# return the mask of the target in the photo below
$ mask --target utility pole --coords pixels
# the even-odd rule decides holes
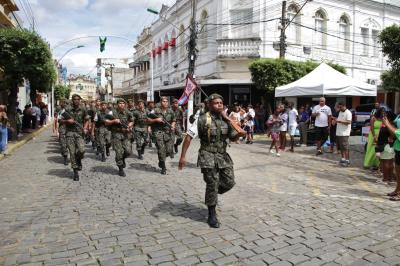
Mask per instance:
[[[196,50],[197,28],[196,18],[197,0],[192,0],[192,16],[191,25],[190,38],[188,46],[188,54],[189,64],[188,75],[194,78],[194,73],[196,57],[197,57]],[[194,91],[189,97],[188,104],[188,108],[187,123],[189,126],[189,117],[193,114],[194,96]]]
[[[286,11],[287,1],[285,0],[282,3],[282,10],[281,23],[280,28],[281,26],[280,43],[280,53],[279,57],[283,59],[284,57],[285,59],[286,47],[286,37],[285,33],[286,29],[286,19],[287,21],[286,15]]]

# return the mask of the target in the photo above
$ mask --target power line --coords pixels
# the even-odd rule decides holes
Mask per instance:
[[[33,26],[32,19],[28,14],[23,4],[22,0],[19,0],[20,5],[25,16],[27,21],[30,25],[32,28]]]

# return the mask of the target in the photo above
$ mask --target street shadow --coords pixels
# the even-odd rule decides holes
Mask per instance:
[[[162,201],[155,207],[149,213],[154,217],[158,218],[162,214],[168,213],[172,216],[177,217],[181,217],[193,220],[199,222],[206,223],[207,213],[207,209],[194,205],[186,203],[175,203],[167,201]]]
[[[131,163],[130,165],[129,163],[130,169],[133,169],[141,171],[150,172],[159,172],[159,170],[158,168],[148,164],[142,163]]]
[[[72,179],[73,175],[72,171],[69,169],[51,169],[48,171],[48,175],[52,176],[56,176],[62,178]]]
[[[48,149],[43,153],[48,154],[60,153],[60,149],[58,148],[50,148],[52,149]]]
[[[376,193],[369,191],[361,189],[351,188],[347,188],[346,191],[351,194],[359,196],[374,197],[378,197],[380,198],[384,196],[381,194]],[[390,192],[390,189],[388,189],[388,192]]]
[[[114,167],[110,166],[95,166],[90,169],[91,172],[96,172],[106,174],[114,175],[118,175],[118,169]]]
[[[63,164],[64,162],[64,160],[62,156],[61,155],[59,156],[51,156],[47,157],[47,160],[50,162],[54,163]]]
[[[197,163],[186,162],[185,168],[198,168]],[[178,168],[179,164],[179,162],[172,162],[170,163],[173,168]]]

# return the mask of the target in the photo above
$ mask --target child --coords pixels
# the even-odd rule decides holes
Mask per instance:
[[[246,138],[247,138],[246,144],[253,144],[253,134],[254,122],[252,116],[249,114],[248,114],[245,119],[244,122],[244,130],[245,130],[247,134]]]
[[[267,122],[272,141],[270,148],[270,152],[271,154],[275,153],[272,149],[275,147],[276,155],[276,156],[280,157],[279,151],[278,144],[280,133],[280,129],[283,123],[283,122],[280,117],[280,109],[278,106],[272,116],[271,114]]]

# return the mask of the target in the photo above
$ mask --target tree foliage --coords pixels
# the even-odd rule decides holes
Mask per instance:
[[[390,91],[398,91],[400,87],[400,77],[399,79],[400,73],[400,25],[393,25],[386,28],[380,33],[379,37],[379,41],[382,46],[382,50],[383,54],[387,57],[387,63],[391,66],[390,70],[384,72],[381,77],[383,84],[382,84],[384,89]]]
[[[31,99],[36,96],[36,91],[43,92],[51,91],[51,87],[56,78],[56,71],[52,59],[51,53],[47,43],[36,33],[25,29],[7,28],[0,28],[0,67],[3,72],[3,81],[0,88],[2,90],[6,90],[8,95],[8,111],[12,126],[15,127],[15,107],[17,99],[18,89],[18,84],[25,79],[29,80],[31,89]]]
[[[252,62],[249,67],[252,77],[252,79],[257,89],[262,90],[268,92],[274,91],[276,87],[288,84],[297,80],[301,78],[312,71],[320,64],[312,61],[302,62],[293,61],[282,59],[259,59]],[[346,70],[343,66],[336,64],[329,63],[329,65],[340,72],[345,74]]]
[[[54,96],[56,101],[57,101],[61,99],[69,99],[71,91],[71,88],[67,86],[61,85],[56,85],[54,88]]]

